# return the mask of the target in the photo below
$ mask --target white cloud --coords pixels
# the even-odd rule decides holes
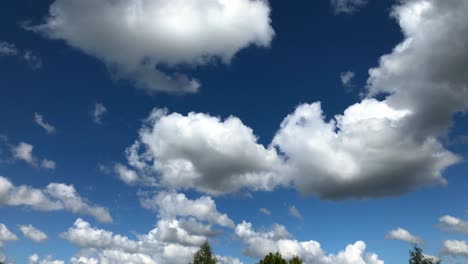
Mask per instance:
[[[348,87],[352,86],[352,82],[355,76],[355,73],[351,71],[345,71],[347,72],[343,72],[340,74],[340,78],[341,82],[344,87]]]
[[[6,242],[9,242],[18,240],[17,236],[8,229],[5,225],[0,223],[0,248],[4,246],[2,245]]]
[[[449,215],[446,215],[439,218],[439,227],[444,230],[458,232],[468,233],[468,222],[464,221],[460,219]]]
[[[368,2],[367,0],[331,0],[331,5],[333,9],[335,14],[350,14],[354,13],[358,11],[365,6]]]
[[[44,189],[36,189],[25,185],[15,186],[12,183],[9,179],[0,176],[0,206],[27,206],[36,210],[45,211],[66,210],[78,214],[88,215],[92,216],[101,222],[112,222],[112,218],[107,209],[100,206],[89,205],[86,200],[79,195],[73,185],[68,185],[60,183],[51,183]]]
[[[29,28],[53,39],[63,39],[70,45],[102,60],[110,69],[116,78],[131,79],[138,86],[151,92],[162,91],[179,93],[188,92],[196,92],[200,86],[199,82],[181,73],[175,72],[167,73],[157,68],[163,65],[170,69],[175,69],[177,65],[185,64],[192,65],[203,65],[219,59],[227,64],[239,50],[253,44],[262,47],[269,46],[275,33],[270,24],[270,8],[267,1],[253,0],[191,0],[155,1],[151,0],[105,1],[86,0],[75,2],[67,0],[55,0],[51,6],[49,15],[44,24]]]
[[[157,211],[159,215],[162,219],[171,219],[180,216],[186,217],[190,216],[195,217],[200,220],[207,221],[211,223],[226,227],[234,227],[233,221],[225,214],[218,212],[215,202],[211,197],[203,196],[195,200],[191,200],[186,197],[185,194],[172,192],[161,191],[156,195],[152,197],[142,196],[140,201],[143,207]]]
[[[34,119],[35,123],[39,125],[41,127],[49,134],[54,133],[56,130],[56,128],[52,125],[44,121],[44,119],[42,115],[38,113],[34,113]]]
[[[395,240],[399,240],[407,242],[411,244],[423,244],[424,242],[421,238],[413,235],[408,231],[402,228],[398,228],[388,232],[385,238],[388,239]]]
[[[37,254],[32,254],[34,255],[29,256],[29,264],[65,264],[65,262],[60,260],[53,260],[51,256],[47,256],[46,258],[42,259],[41,260]]]
[[[94,106],[94,108],[92,114],[93,118],[93,122],[97,124],[102,124],[102,118],[104,114],[108,112],[107,108],[101,103],[96,103]]]
[[[345,250],[341,251],[337,254],[326,254],[322,249],[319,243],[315,241],[300,241],[294,240],[284,227],[279,225],[274,226],[271,231],[259,232],[252,229],[252,224],[244,221],[236,227],[236,234],[247,247],[243,252],[248,256],[255,258],[261,258],[270,252],[274,252],[279,251],[285,258],[289,259],[294,256],[298,256],[307,264],[383,264],[384,262],[378,259],[377,255],[373,253],[368,253],[365,251],[366,247],[365,243],[361,241],[355,243],[347,246]]]
[[[12,150],[13,157],[16,159],[21,160],[29,164],[34,167],[40,166],[41,167],[47,169],[55,169],[56,165],[54,161],[46,159],[42,159],[42,161],[38,161],[39,159],[33,155],[33,152],[34,146],[30,144],[24,142],[20,142],[17,146],[12,147],[11,152]]]
[[[301,214],[298,209],[294,206],[290,206],[292,207],[289,207],[289,213],[293,216],[299,220],[303,220],[303,218]]]
[[[230,192],[235,192],[245,188],[253,190],[271,190],[276,186],[287,182],[286,178],[276,176],[276,171],[281,165],[281,161],[273,148],[266,148],[257,143],[257,138],[250,128],[246,126],[236,117],[230,117],[224,120],[204,114],[190,113],[186,116],[175,113],[169,114],[164,110],[154,110],[146,121],[140,132],[140,140],[127,150],[127,158],[130,166],[142,177],[152,177],[161,185],[180,189],[195,188],[200,191],[215,195]],[[137,181],[133,176],[128,178]],[[140,154],[139,149],[144,149]]]
[[[18,48],[17,48],[15,44],[2,41],[0,41],[0,57],[15,57],[25,62],[34,70],[40,69],[42,66],[42,61],[40,57],[32,51],[30,50],[22,50]]]
[[[0,42],[0,56],[16,56],[19,52],[17,48],[14,44],[1,41]]]
[[[20,230],[23,234],[26,237],[37,243],[45,241],[48,237],[45,233],[40,230],[37,229],[31,225],[20,225],[19,228]]]
[[[264,214],[270,216],[271,215],[271,211],[265,208],[260,208],[259,211]]]
[[[464,241],[456,240],[447,240],[443,242],[441,253],[445,255],[458,256],[468,257],[468,242]]]
[[[299,105],[294,113],[286,117],[273,140],[273,145],[278,147],[287,157],[287,167],[286,172],[293,180],[297,189],[304,194],[313,194],[327,199],[359,198],[401,194],[412,190],[420,186],[439,184],[444,184],[445,180],[441,174],[446,167],[457,162],[459,158],[448,151],[433,137],[417,138],[409,135],[404,126],[406,120],[412,113],[406,110],[397,110],[390,107],[386,101],[378,101],[374,99],[366,99],[359,103],[355,104],[346,109],[343,115],[338,115],[326,123],[319,103]]]
[[[155,228],[145,235],[138,235],[136,240],[129,239],[128,237],[115,234],[109,231],[95,228],[85,221],[78,219],[73,226],[60,236],[80,248],[78,255],[72,258],[70,262],[73,264],[86,264],[109,263],[117,264],[132,263],[143,263],[147,264],[164,263],[170,264],[187,263],[193,258],[193,254],[199,249],[199,245],[204,242],[207,238],[190,232],[188,229],[184,229],[182,222],[177,220],[160,220]],[[239,264],[235,259],[228,257],[220,257],[224,259],[226,264]]]

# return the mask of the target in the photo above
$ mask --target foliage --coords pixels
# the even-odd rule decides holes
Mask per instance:
[[[266,256],[265,256],[263,260],[262,260],[257,264],[301,264],[303,263],[301,259],[295,255],[291,260],[287,261],[284,259],[283,258],[279,252],[275,252],[277,253],[270,253]]]
[[[212,253],[211,247],[208,242],[209,241],[205,241],[205,242],[201,247],[195,254],[193,260],[193,264],[215,264],[217,263],[217,259],[216,258]]]
[[[432,259],[425,256],[424,255],[421,248],[417,246],[415,246],[413,250],[410,251],[410,257],[409,264],[440,264],[441,262],[440,260],[438,261]]]

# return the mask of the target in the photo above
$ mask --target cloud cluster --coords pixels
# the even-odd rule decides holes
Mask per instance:
[[[11,152],[12,150],[13,157],[16,159],[21,160],[29,164],[34,167],[40,166],[41,167],[46,169],[50,169],[52,170],[56,168],[56,164],[54,161],[46,159],[39,160],[38,158],[33,155],[33,152],[34,146],[30,144],[24,142],[20,142],[17,146],[12,147]]]
[[[53,260],[51,256],[48,256],[43,259],[40,259],[39,255],[35,254],[34,254],[30,256],[29,257],[29,264],[65,264],[65,262],[60,260]]]
[[[45,233],[40,230],[39,230],[31,225],[20,225],[19,228],[21,232],[22,232],[24,236],[37,243],[45,241],[48,237]]]
[[[50,39],[62,39],[72,46],[103,61],[114,74],[114,78],[132,79],[136,85],[151,92],[160,91],[180,93],[192,93],[198,90],[201,83],[177,71],[167,72],[160,68],[172,69],[179,65],[204,65],[219,59],[227,64],[238,51],[252,44],[263,47],[269,46],[274,34],[270,18],[270,8],[267,1],[257,0],[175,0],[170,2],[158,0],[101,1],[87,0],[79,1],[55,0],[51,6],[49,14],[44,24],[27,28],[39,32]]]
[[[464,221],[460,219],[449,215],[446,215],[439,218],[439,227],[444,230],[458,232],[468,233],[468,222]]]
[[[30,50],[22,50],[18,48],[15,44],[2,41],[0,41],[0,57],[15,57],[22,61],[26,63],[34,70],[40,69],[42,66],[42,61],[40,57],[32,51]]]
[[[253,230],[251,223],[245,221],[236,226],[235,233],[245,243],[247,247],[244,251],[245,254],[254,258],[261,258],[270,252],[274,252],[279,251],[285,258],[290,259],[294,256],[299,256],[306,264],[383,264],[384,262],[378,259],[377,255],[373,253],[368,253],[365,251],[366,247],[365,243],[361,241],[355,243],[347,246],[345,250],[341,251],[337,254],[326,254],[323,250],[318,242],[314,241],[298,241],[292,238],[291,234],[288,233],[284,226],[276,225],[269,231],[260,232]]]
[[[408,231],[402,228],[398,228],[396,229],[390,230],[387,234],[385,238],[388,239],[395,240],[399,240],[404,241],[411,244],[423,244],[424,242],[421,238],[416,236],[412,234]]]
[[[79,195],[73,185],[68,185],[60,183],[51,183],[44,189],[36,189],[25,185],[15,186],[9,179],[0,176],[0,206],[27,206],[36,210],[45,211],[66,210],[76,214],[89,215],[97,219],[98,221],[107,223],[112,222],[112,217],[106,208],[99,206],[90,205],[86,200]]]
[[[18,237],[8,229],[5,225],[0,223],[0,248],[4,246],[2,245],[6,242],[9,242],[18,240]]]
[[[206,114],[190,113],[185,116],[159,109],[153,111],[141,129],[138,141],[127,150],[128,166],[121,165],[120,176],[126,183],[159,186],[181,189],[193,188],[198,191],[215,195],[234,192],[244,189],[269,191],[279,186],[294,186],[301,194],[312,195],[327,199],[367,198],[402,194],[423,186],[442,185],[447,184],[442,174],[446,168],[459,162],[461,158],[447,150],[439,139],[449,130],[454,113],[465,110],[468,105],[468,75],[465,67],[468,50],[464,44],[468,35],[467,2],[458,0],[445,3],[429,0],[410,0],[399,3],[392,12],[403,30],[405,40],[394,49],[392,53],[381,57],[379,66],[370,70],[367,88],[367,98],[348,107],[342,114],[326,117],[320,103],[301,104],[283,120],[270,145],[266,147],[258,143],[252,129],[246,126],[237,117],[230,117],[224,120]],[[433,34],[435,28],[442,34]],[[455,40],[446,45],[448,39]]]

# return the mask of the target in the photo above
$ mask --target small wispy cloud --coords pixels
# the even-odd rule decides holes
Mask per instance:
[[[260,208],[259,211],[264,214],[270,216],[271,215],[271,211],[265,208]]]
[[[25,62],[34,70],[40,69],[43,65],[42,60],[37,54],[32,51],[27,49],[23,50],[19,49],[15,44],[2,41],[0,41],[0,57],[15,57]]]
[[[46,159],[42,159],[40,162],[39,159],[33,155],[33,152],[34,146],[30,144],[23,142],[21,142],[17,145],[12,147],[11,150],[13,157],[18,160],[21,160],[25,162],[34,167],[41,167],[47,169],[54,169],[56,168],[56,164],[54,161]]]
[[[97,103],[94,105],[94,109],[92,113],[93,118],[93,122],[97,124],[102,124],[102,118],[104,114],[108,112],[107,108],[101,103]]]
[[[402,228],[398,228],[396,229],[390,230],[385,237],[386,239],[393,240],[397,240],[404,241],[411,244],[423,244],[424,242],[421,238],[416,236],[412,234],[408,231]]]
[[[54,133],[56,130],[56,128],[52,125],[43,120],[45,119],[44,118],[43,115],[42,115],[38,113],[34,113],[34,119],[35,123],[44,129],[47,133],[48,134]]]
[[[289,207],[289,210],[290,214],[299,220],[303,220],[303,218],[301,214],[298,209],[294,206],[290,206],[292,207]]]
[[[368,1],[366,0],[331,0],[331,5],[335,14],[335,15],[344,14],[352,14],[358,11],[366,5],[367,5]]]
[[[340,80],[342,84],[345,88],[350,88],[352,86],[352,82],[355,76],[355,73],[351,71],[345,71],[347,72],[342,72],[340,75]]]

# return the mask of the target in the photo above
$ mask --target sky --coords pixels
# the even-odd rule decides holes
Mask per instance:
[[[8,263],[69,264],[174,264],[189,263],[201,244],[208,239],[220,264],[254,264],[270,252],[279,251],[286,259],[298,255],[307,264],[404,264],[414,243],[420,246],[428,258],[442,259],[443,263],[466,263],[468,259],[468,233],[467,188],[468,122],[468,2],[464,0],[326,0],[312,1],[246,0],[6,0],[0,11],[0,261]]]

